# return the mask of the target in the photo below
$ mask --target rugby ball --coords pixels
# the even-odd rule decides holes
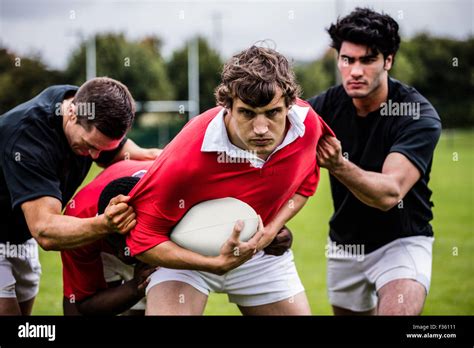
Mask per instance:
[[[246,242],[257,232],[259,219],[257,214],[252,207],[244,202],[234,198],[227,197],[227,198],[218,199],[201,202],[190,209],[173,229],[170,236],[171,240],[180,246],[184,248],[206,256],[218,256],[223,245],[231,235],[235,224],[239,219],[245,223],[240,235],[240,240]]]

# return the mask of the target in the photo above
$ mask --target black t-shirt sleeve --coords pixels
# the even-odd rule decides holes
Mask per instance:
[[[28,134],[24,134],[11,146],[7,146],[2,155],[2,166],[3,173],[11,198],[12,210],[18,207],[23,203],[40,197],[47,196],[54,197],[62,201],[62,195],[56,165],[59,161],[54,157],[55,149],[48,149],[48,142],[44,138],[40,141],[38,137],[33,137]]]
[[[325,110],[326,99],[327,95],[328,92],[324,92],[309,99],[307,101],[316,112],[323,120],[327,122],[327,118],[328,114]]]
[[[119,143],[118,147],[113,150],[100,152],[101,153],[96,161],[97,163],[101,165],[106,166],[111,162],[120,151],[121,150],[128,139],[127,137],[123,137],[125,138]]]
[[[431,107],[422,106],[420,116],[418,119],[407,117],[402,118],[403,122],[397,130],[395,136],[395,140],[389,152],[397,152],[406,156],[419,170],[422,176],[425,174],[432,159],[434,150],[441,133],[441,122],[437,115],[436,111]]]

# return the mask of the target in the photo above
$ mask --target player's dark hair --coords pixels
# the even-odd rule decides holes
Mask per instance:
[[[275,50],[268,48],[253,46],[232,57],[224,66],[221,75],[221,84],[215,89],[216,104],[228,108],[232,107],[233,98],[237,97],[247,104],[253,107],[261,107],[270,103],[274,98],[277,92],[277,88],[281,89],[287,106],[291,106],[299,95],[301,90],[296,81],[295,75],[287,59]]]
[[[135,103],[133,98],[127,87],[118,81],[107,77],[98,77],[85,82],[79,89],[74,97],[73,102],[75,106],[75,111],[78,118],[78,122],[88,131],[93,125],[103,134],[112,139],[118,139],[122,138],[131,126],[135,115]]]
[[[128,195],[130,192],[140,179],[141,178],[129,176],[127,177],[122,177],[112,181],[104,188],[99,198],[98,207],[98,213],[102,214],[105,210],[111,199],[118,195]],[[109,246],[117,252],[116,256],[123,262],[127,264],[133,264],[138,261],[128,253],[125,253],[126,244],[124,235],[117,233],[107,234],[105,240]]]
[[[339,52],[342,44],[345,41],[366,46],[375,54],[382,53],[385,60],[391,53],[394,57],[400,46],[400,37],[398,32],[399,28],[398,24],[393,18],[386,14],[382,13],[378,13],[370,9],[357,7],[355,10],[345,17],[339,18],[336,23],[331,25],[327,30],[332,40],[331,46]]]
[[[100,214],[104,213],[105,210],[111,199],[121,194],[124,195],[128,195],[129,193],[140,179],[139,177],[126,176],[128,177],[122,177],[112,181],[103,189],[99,198],[98,205],[98,213]]]

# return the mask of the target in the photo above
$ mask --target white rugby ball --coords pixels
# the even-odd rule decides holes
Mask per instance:
[[[190,209],[173,229],[170,236],[171,240],[180,246],[184,248],[206,256],[219,256],[221,247],[231,235],[235,224],[239,220],[243,220],[244,226],[240,235],[240,240],[246,242],[256,233],[258,226],[258,216],[252,207],[244,202],[234,198],[227,197],[227,198],[218,199],[201,202]]]

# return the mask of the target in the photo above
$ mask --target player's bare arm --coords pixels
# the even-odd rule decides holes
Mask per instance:
[[[292,219],[303,207],[309,198],[298,194],[295,194],[280,210],[274,219],[270,223],[265,226],[263,234],[258,244],[257,249],[259,251],[267,247],[276,237],[278,233],[288,221]]]
[[[135,265],[134,272],[134,278],[118,286],[105,289],[81,301],[76,304],[78,312],[83,315],[117,315],[124,312],[129,309],[145,296],[145,292],[148,281],[148,277],[154,272],[156,268],[139,262]]]
[[[164,242],[136,256],[141,261],[156,266],[177,269],[199,270],[221,275],[239,266],[250,259],[256,253],[258,243],[262,237],[264,228],[260,218],[258,230],[252,238],[246,242],[238,240],[243,227],[243,223],[238,221],[234,227],[232,234],[220,250],[220,255],[214,257],[202,255],[180,247],[172,241]]]
[[[95,217],[82,219],[61,214],[61,202],[56,198],[47,196],[23,203],[21,206],[29,229],[32,235],[44,250],[61,250],[75,248],[99,239],[110,233],[127,233],[136,225],[135,214],[132,207],[127,206],[128,196],[119,195],[111,200],[104,213]]]
[[[385,211],[387,211],[394,207],[407,193],[420,178],[420,172],[405,156],[399,153],[390,153],[385,159],[381,173],[369,171],[365,171],[342,156],[340,142],[334,137],[326,136],[319,141],[317,152],[319,166],[329,169],[327,170],[342,183],[360,200],[364,203],[372,207]]]
[[[121,160],[137,160],[141,161],[150,160],[154,160],[163,150],[156,148],[143,148],[139,146],[133,141],[131,139],[127,139],[121,150],[120,150],[114,158],[107,166],[111,165]]]

